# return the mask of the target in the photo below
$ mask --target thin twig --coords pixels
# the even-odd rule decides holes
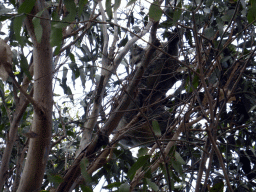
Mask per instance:
[[[220,164],[222,168],[227,185],[230,192],[233,192],[232,186],[231,186],[228,175],[226,171],[225,166],[223,162],[222,156],[220,152],[212,135],[211,130],[215,129],[213,128],[209,128],[207,123],[205,124],[206,126],[206,130],[211,143],[212,143],[212,146],[218,158]]]

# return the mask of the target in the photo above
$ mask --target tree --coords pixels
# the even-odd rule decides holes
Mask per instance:
[[[92,191],[102,177],[107,182],[104,188],[110,191],[245,191],[254,191],[256,186],[255,179],[256,161],[255,142],[255,33],[256,3],[251,0],[226,1],[218,0],[194,1],[131,1],[127,2],[115,1],[59,0],[61,1],[23,0],[17,3],[13,0],[2,3],[0,9],[0,19],[4,28],[8,27],[9,32],[1,31],[1,35],[8,38],[0,44],[1,97],[0,120],[1,151],[0,188],[6,191],[72,191]],[[135,146],[139,147],[137,154],[131,152]],[[58,93],[61,87],[66,97]],[[81,87],[77,95],[77,86]],[[12,49],[12,62],[10,59]]]

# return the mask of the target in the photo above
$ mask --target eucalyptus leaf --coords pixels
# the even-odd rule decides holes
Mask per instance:
[[[42,17],[41,16],[44,11],[44,10],[41,11],[36,14],[36,18],[35,16],[32,20],[34,26],[35,34],[36,38],[38,43],[41,43],[42,33],[43,35],[43,29],[40,23],[40,18],[38,17]]]
[[[78,13],[78,17],[80,18],[84,10],[84,6],[88,3],[88,0],[79,0]]]
[[[106,0],[106,11],[108,16],[111,21],[112,18],[112,13],[113,15],[112,11],[111,0]]]
[[[115,11],[119,8],[121,4],[121,0],[115,0],[114,8],[114,12]]]
[[[204,30],[204,34],[207,38],[211,39],[214,35],[215,32],[214,32],[213,28],[207,28]]]
[[[186,163],[177,151],[175,151],[175,159],[181,164],[186,164]]]
[[[30,13],[32,10],[35,4],[36,0],[25,0],[20,6],[18,10],[18,12],[19,14],[24,13]]]
[[[137,0],[131,0],[127,3],[126,7],[127,7],[135,3]]]
[[[161,136],[161,132],[160,127],[158,121],[154,120],[153,119],[152,123],[154,134],[159,137]]]
[[[149,17],[155,21],[159,21],[161,19],[162,13],[162,9],[161,9],[158,1],[156,1],[152,3],[149,9]]]
[[[147,154],[148,150],[147,148],[140,148],[138,151],[137,157],[139,157],[143,156]]]
[[[52,28],[50,40],[51,46],[53,47],[55,46],[60,47],[62,42],[62,29],[60,28]]]
[[[221,17],[223,21],[228,21],[229,22],[232,18],[234,13],[234,9],[231,9],[227,11],[224,16]]]
[[[173,16],[173,24],[176,24],[180,18],[182,13],[181,4],[181,2],[180,2],[177,7],[179,7],[175,9]]]
[[[122,39],[118,45],[118,47],[124,47],[128,41],[128,36],[124,36],[126,37]]]
[[[88,182],[88,184],[91,183],[91,178],[87,171],[87,169],[89,162],[87,158],[83,158],[80,163],[81,173],[87,184]]]
[[[210,192],[223,192],[224,187],[224,183],[225,182],[221,181],[217,183],[213,185],[213,186],[210,190]]]
[[[127,183],[123,183],[120,187],[118,191],[121,192],[129,192],[130,190],[130,185],[126,182]]]
[[[120,182],[116,182],[108,184],[105,188],[110,189],[117,187],[119,187],[123,184]]]
[[[71,100],[72,101],[74,100],[71,89],[70,88],[67,84],[67,79],[68,69],[65,67],[63,67],[63,73],[62,80],[60,84],[60,85],[63,89],[65,95],[66,94]]]
[[[63,180],[63,178],[59,175],[55,175],[47,174],[47,177],[49,180],[50,181],[53,183],[55,183],[55,185],[56,185],[60,184]]]
[[[93,192],[93,190],[89,187],[84,185],[80,185],[81,188],[83,192]]]
[[[178,174],[183,175],[183,170],[181,164],[177,161],[172,161],[172,165],[174,169]]]
[[[0,21],[4,21],[13,17],[12,15],[1,15],[0,13]]]
[[[65,7],[67,8],[68,12],[67,11],[68,15],[62,19],[64,20],[62,21],[69,22],[73,22],[75,20],[76,16],[76,6],[74,0],[64,0]]]
[[[29,71],[29,66],[26,58],[22,53],[20,56],[21,59],[20,62],[21,71],[22,70],[31,81],[32,79],[32,77]]]
[[[145,165],[150,157],[149,155],[144,155],[146,156],[142,156],[137,159],[137,160],[128,171],[127,175],[130,179],[131,181],[134,176],[137,170],[141,167]]]
[[[82,87],[83,85],[83,89],[85,89],[86,77],[86,76],[83,66],[79,67],[79,71]]]
[[[153,182],[149,180],[151,179],[146,178],[146,181],[149,187],[153,189],[154,191],[158,191],[159,189],[159,187]]]
[[[15,17],[13,23],[13,27],[15,35],[15,36],[17,40],[20,44],[20,45],[24,46],[25,45],[23,41],[22,40],[20,35],[21,27],[23,24],[23,22],[26,17],[25,15],[23,15]]]

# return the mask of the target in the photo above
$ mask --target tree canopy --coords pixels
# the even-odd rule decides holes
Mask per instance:
[[[100,184],[107,191],[256,191],[256,154],[255,149],[256,131],[255,127],[256,97],[255,38],[256,0],[158,0],[154,1],[132,0],[128,1],[114,0],[99,1],[77,0],[4,0],[0,5],[0,163],[0,189],[4,191],[94,191]]]

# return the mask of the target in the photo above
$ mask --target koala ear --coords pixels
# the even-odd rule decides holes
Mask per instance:
[[[0,39],[0,79],[1,77],[3,81],[6,81],[9,75],[9,74],[12,70],[12,53],[9,45],[2,39]]]

